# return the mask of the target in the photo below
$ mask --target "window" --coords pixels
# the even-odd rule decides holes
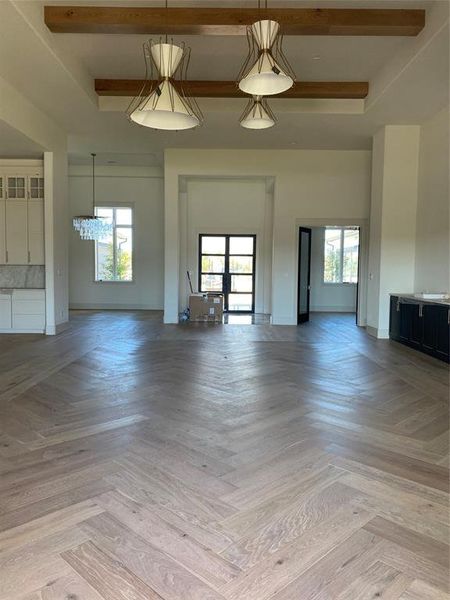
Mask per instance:
[[[325,283],[357,283],[358,279],[359,232],[359,228],[343,227],[325,227],[324,244],[324,270],[323,279]]]
[[[115,207],[97,206],[95,212],[96,216],[105,218],[113,227],[112,233],[104,238],[95,242],[95,281],[112,282],[129,282],[133,280],[133,209],[129,207],[113,206]]]

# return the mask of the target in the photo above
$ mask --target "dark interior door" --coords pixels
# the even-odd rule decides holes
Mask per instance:
[[[199,292],[209,292],[224,293],[224,311],[229,312],[254,313],[255,307],[255,287],[256,235],[208,234],[199,234]]]
[[[311,229],[302,227],[299,227],[299,244],[298,267],[298,324],[309,321],[310,303],[310,287],[311,265]]]

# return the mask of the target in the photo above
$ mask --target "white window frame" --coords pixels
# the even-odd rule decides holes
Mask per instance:
[[[117,254],[117,245],[116,247],[117,235],[116,231],[118,227],[121,229],[126,228],[130,229],[132,233],[131,257],[132,279],[128,280],[111,279],[107,280],[97,279],[97,246],[98,242],[95,240],[94,247],[94,283],[99,284],[133,284],[135,281],[135,226],[134,228],[135,219],[134,215],[135,211],[133,204],[121,203],[117,204],[113,203],[96,203],[95,208],[95,214],[97,214],[97,209],[113,209],[113,250],[114,272],[116,272]],[[116,220],[116,209],[131,209],[132,213],[132,225],[117,225]]]
[[[352,285],[356,286],[358,284],[359,276],[359,271],[357,274],[357,282],[344,282],[343,279],[344,253],[344,232],[347,230],[358,230],[358,260],[360,259],[361,243],[361,233],[359,227],[349,226],[326,226],[324,228],[322,248],[322,283],[325,285],[329,285],[333,286],[338,285]],[[339,281],[330,282],[325,280],[325,249],[326,231],[327,229],[340,230],[340,254],[339,277]]]

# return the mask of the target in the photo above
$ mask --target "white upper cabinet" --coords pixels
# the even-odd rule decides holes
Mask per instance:
[[[45,261],[44,224],[44,180],[41,169],[27,171],[26,167],[17,167],[16,173],[9,167],[4,169],[2,174],[0,165],[0,264],[19,265],[43,265]]]
[[[28,213],[27,217],[28,223],[28,264],[39,265],[43,265],[45,262],[44,245],[44,200],[39,199],[37,200],[30,200],[28,203]]]
[[[5,214],[6,207],[4,185],[4,180],[0,175],[0,264],[6,264],[6,212]]]
[[[28,219],[27,200],[14,200],[8,199],[6,202],[6,260],[7,264],[16,265],[25,265],[29,264],[28,244]]]
[[[29,179],[29,199],[44,199],[44,177],[30,176]]]
[[[27,178],[24,176],[7,176],[7,198],[12,199],[26,199],[26,184]]]

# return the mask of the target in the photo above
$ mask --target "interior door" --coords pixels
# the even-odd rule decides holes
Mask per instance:
[[[256,235],[218,234],[201,234],[199,238],[199,291],[223,293],[224,297],[224,310],[228,312],[253,313],[255,308],[255,283]]]
[[[309,321],[310,303],[310,286],[311,264],[311,229],[307,228],[301,227],[299,229],[299,245],[298,268],[298,324]]]

